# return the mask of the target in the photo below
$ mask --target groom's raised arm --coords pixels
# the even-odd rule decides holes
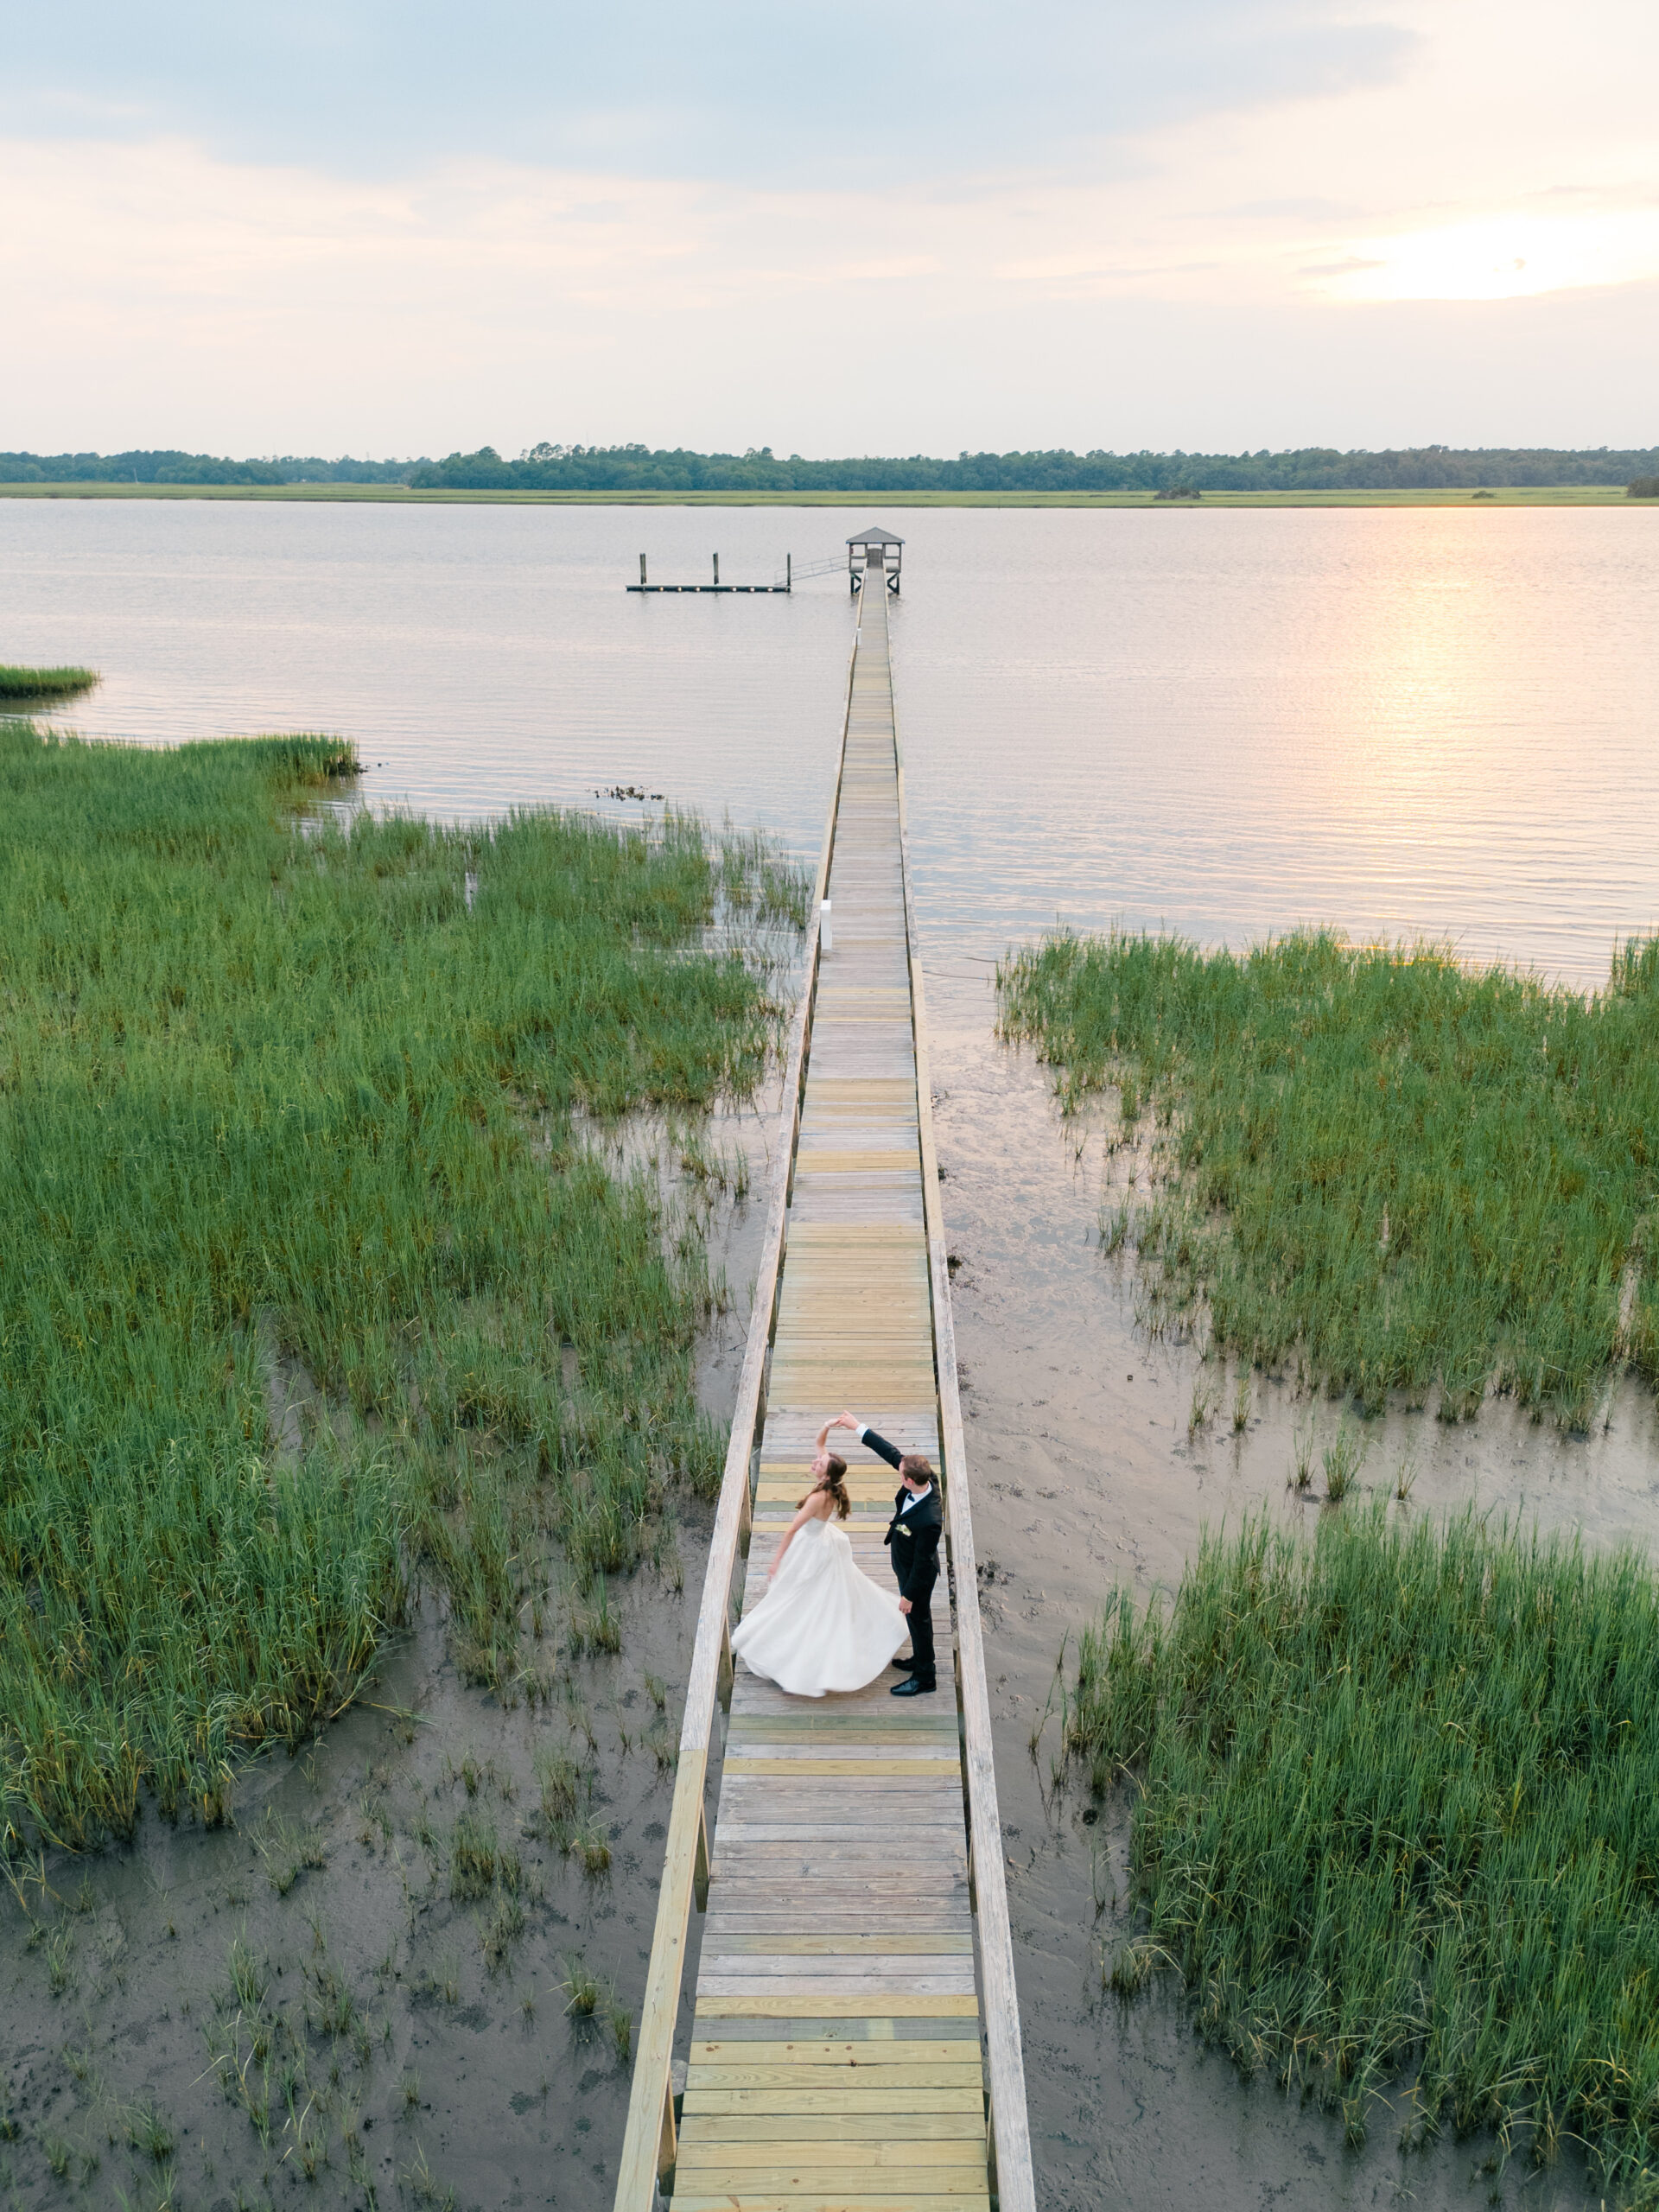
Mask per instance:
[[[830,1425],[855,1429],[860,1441],[895,1470],[899,1469],[903,1455],[898,1448],[864,1423],[860,1422],[849,1413],[843,1413]]]

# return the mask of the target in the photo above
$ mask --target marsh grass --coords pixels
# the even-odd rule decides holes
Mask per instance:
[[[598,1879],[609,1872],[612,1862],[611,1844],[604,1831],[595,1825],[591,1824],[574,1836],[567,1848],[569,1853],[578,1859],[586,1876],[591,1879]]]
[[[451,1843],[449,1895],[458,1901],[474,1901],[487,1897],[494,1888],[498,1866],[498,1847],[495,1828],[489,1821],[469,1812],[462,1814],[457,1821]]]
[[[287,1897],[303,1871],[320,1871],[327,1866],[327,1850],[319,1830],[279,1819],[268,1807],[263,1827],[254,1836],[255,1846],[264,1863],[270,1886],[279,1896]]]
[[[1379,1498],[1356,1513],[1323,1516],[1313,1541],[1253,1522],[1234,1537],[1207,1538],[1168,1608],[1117,1592],[1082,1644],[1069,1723],[1069,1749],[1102,1792],[1127,1773],[1136,1781],[1129,1862],[1143,1925],[1115,1961],[1112,1982],[1127,1993],[1166,1963],[1185,1975],[1203,2026],[1243,2064],[1339,2107],[1356,2140],[1379,2093],[1405,2080],[1421,2135],[1490,2126],[1548,2162],[1565,2138],[1582,2138],[1621,2205],[1659,2204],[1659,2017],[1649,1993],[1659,1980],[1659,1586],[1646,1563],[1459,1518],[1445,1527],[1394,1516]]]
[[[590,2018],[595,2015],[605,1993],[598,1976],[578,1956],[567,1961],[567,1972],[561,1984],[567,1999],[565,2009],[567,2015],[581,2018]]]
[[[175,2141],[175,2128],[152,2101],[140,2101],[126,2110],[123,2120],[127,2145],[147,2154],[157,2165],[162,2164],[172,2155]]]
[[[1395,1390],[1452,1420],[1469,1416],[1493,1385],[1571,1429],[1588,1427],[1616,1370],[1626,1363],[1659,1384],[1659,1287],[1649,1248],[1659,1188],[1659,940],[1630,944],[1616,956],[1606,990],[1589,999],[1505,969],[1464,969],[1444,948],[1356,947],[1327,932],[1294,935],[1240,957],[1151,937],[1056,938],[1004,962],[998,976],[1004,1033],[1030,1039],[1061,1071],[1057,1089],[1068,1111],[1108,1082],[1119,1084],[1125,1125],[1151,1103],[1161,1184],[1141,1208],[1119,1202],[1102,1214],[1105,1248],[1134,1239],[1147,1275],[1151,1325],[1180,1324],[1203,1299],[1218,1344],[1271,1370],[1296,1354],[1308,1378],[1379,1411]]]
[[[1241,1434],[1248,1429],[1253,1407],[1253,1383],[1249,1371],[1242,1371],[1236,1376],[1231,1415],[1231,1428],[1235,1434]]]
[[[480,1926],[480,1946],[489,1973],[498,1974],[510,1961],[512,1947],[524,1933],[526,1926],[526,1911],[519,1896],[504,1891],[497,1895],[490,1917]]]
[[[1354,1485],[1369,1452],[1369,1441],[1345,1419],[1340,1421],[1331,1443],[1323,1449],[1321,1458],[1326,1484],[1325,1497],[1330,1503],[1339,1503]]]
[[[73,696],[92,689],[101,680],[98,671],[80,667],[67,666],[35,668],[0,664],[0,700],[23,700]]]
[[[151,751],[93,745],[0,721],[0,1842],[86,1845],[130,1831],[146,1787],[166,1814],[223,1819],[237,1751],[272,1738],[295,1745],[353,1698],[417,1578],[443,1594],[462,1672],[510,1699],[518,1694],[521,1617],[556,1541],[578,1592],[648,1557],[665,1491],[718,1464],[692,1388],[692,1346],[714,1297],[699,1229],[673,1218],[647,1173],[613,1169],[580,1130],[635,1111],[685,1124],[716,1100],[751,1091],[779,1034],[771,956],[703,944],[716,911],[792,916],[794,877],[761,842],[725,843],[671,816],[646,836],[551,812],[514,815],[488,834],[404,817],[294,818],[353,761],[339,742],[302,736]],[[308,1393],[297,1433],[279,1451],[272,1348]],[[581,1388],[566,1390],[557,1346],[578,1347]]]
[[[569,1649],[573,1657],[587,1653],[613,1655],[621,1650],[621,1625],[611,1605],[605,1576],[599,1574],[594,1577],[595,1596],[591,1603],[573,1602],[569,1614]]]

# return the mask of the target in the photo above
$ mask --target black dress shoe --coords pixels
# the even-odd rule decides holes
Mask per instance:
[[[912,1654],[896,1656],[891,1663],[893,1667],[907,1671],[914,1667],[914,1657]]]
[[[893,1687],[889,1694],[898,1697],[906,1697],[933,1693],[937,1690],[935,1682],[924,1682],[912,1675],[908,1679]]]

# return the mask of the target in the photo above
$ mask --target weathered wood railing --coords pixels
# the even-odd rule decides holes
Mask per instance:
[[[691,1904],[706,1904],[709,1863],[705,1802],[717,1706],[729,1700],[733,1666],[730,1641],[734,1585],[749,1537],[758,1434],[764,1416],[766,1358],[775,1325],[804,1074],[819,971],[821,918],[833,846],[858,645],[856,632],[849,661],[840,759],[809,917],[804,982],[787,1054],[766,1228],[756,1281],[749,1338],[740,1379],[687,1686],[674,1793],[616,2194],[617,2212],[652,2212],[660,2177],[671,2171],[677,2152],[672,2072],[673,2041],[685,1970]]]

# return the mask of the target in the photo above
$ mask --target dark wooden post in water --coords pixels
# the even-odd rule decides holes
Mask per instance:
[[[640,588],[646,588],[647,580],[646,555],[642,551],[639,557],[640,573]]]
[[[713,582],[715,588],[719,588],[719,557],[717,550],[713,556]]]
[[[617,2211],[780,2212],[869,2206],[887,2212],[1036,2210],[970,1507],[931,1108],[919,950],[906,859],[905,791],[889,671],[887,591],[861,597],[836,784],[807,934],[805,983],[791,1035],[768,1218],[693,1653],[615,2204]],[[931,1451],[941,1474],[950,1578],[938,1590],[939,1693],[893,1703],[885,1674],[864,1690],[815,1700],[790,1698],[730,1658],[732,1615],[758,1599],[803,1487],[819,1421],[846,1402],[910,1448]],[[893,1478],[854,1450],[847,1534],[861,1567],[880,1578]],[[674,2052],[693,1904],[707,1910],[683,2074]],[[705,1786],[718,1776],[719,1805],[712,1842],[703,1843]],[[832,894],[844,927],[830,956],[825,928]]]

